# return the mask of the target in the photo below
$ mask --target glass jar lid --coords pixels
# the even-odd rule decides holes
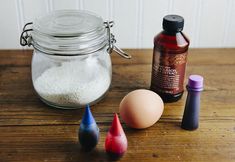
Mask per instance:
[[[108,42],[108,38],[107,31],[104,25],[102,18],[93,13],[85,11],[73,10],[57,10],[43,17],[37,19],[33,22],[31,35],[32,37],[32,45],[37,49],[45,53],[50,54],[67,55],[84,54],[91,53],[100,49],[106,46]]]
[[[103,19],[95,14],[87,11],[73,10],[57,10],[42,17],[37,19],[33,22],[26,23],[23,28],[20,38],[20,44],[23,46],[29,46],[33,45],[34,48],[46,54],[67,56],[74,55],[80,55],[92,53],[107,46],[108,46],[107,50],[109,54],[114,51],[121,56],[129,60],[131,57],[130,55],[123,51],[115,45],[116,41],[115,37],[111,32],[111,27],[113,27],[114,21],[109,21],[103,22]]]

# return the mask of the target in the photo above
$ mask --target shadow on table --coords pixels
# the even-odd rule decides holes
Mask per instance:
[[[67,150],[66,152],[69,151],[66,156],[65,161],[66,162],[94,162],[99,161],[97,162],[110,161],[114,161],[118,160],[118,158],[114,159],[111,159],[106,153],[104,149],[97,148],[97,147],[90,151],[87,151],[83,150],[79,144],[73,144],[75,145],[71,145],[71,150]]]

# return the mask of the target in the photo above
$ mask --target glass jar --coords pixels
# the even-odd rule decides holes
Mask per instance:
[[[100,100],[106,93],[111,85],[112,71],[110,53],[114,50],[127,59],[131,57],[118,48],[114,45],[115,41],[114,36],[109,32],[114,22],[103,22],[102,18],[92,13],[83,11],[73,10],[59,10],[37,19],[32,23],[26,24],[21,35],[21,45],[32,45],[34,48],[31,67],[32,67],[32,79],[34,88],[41,99],[43,101],[47,104],[59,108],[76,108],[83,107],[88,104],[94,104]]]

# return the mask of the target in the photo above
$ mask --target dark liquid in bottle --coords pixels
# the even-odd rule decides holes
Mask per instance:
[[[176,27],[167,31],[166,29],[157,35],[154,39],[154,48],[153,53],[152,72],[151,85],[150,89],[160,95],[164,102],[174,102],[179,100],[182,96],[184,91],[183,87],[184,81],[185,71],[187,59],[187,54],[189,43],[189,41],[185,35],[181,31],[183,27],[178,31]]]

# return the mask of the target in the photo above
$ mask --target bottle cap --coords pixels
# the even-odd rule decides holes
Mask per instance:
[[[113,136],[117,136],[122,134],[123,133],[124,133],[123,129],[121,125],[117,114],[115,113],[113,120],[112,125],[109,131]]]
[[[178,15],[168,15],[164,17],[163,20],[163,29],[169,32],[178,32],[183,30],[184,25],[184,21],[183,17],[182,17]]]
[[[199,75],[190,75],[188,81],[188,87],[194,89],[199,89],[203,88],[203,77]]]
[[[87,104],[85,111],[85,112],[82,119],[82,123],[86,125],[89,125],[95,123],[95,119],[94,119],[90,110],[90,106],[88,105]]]

